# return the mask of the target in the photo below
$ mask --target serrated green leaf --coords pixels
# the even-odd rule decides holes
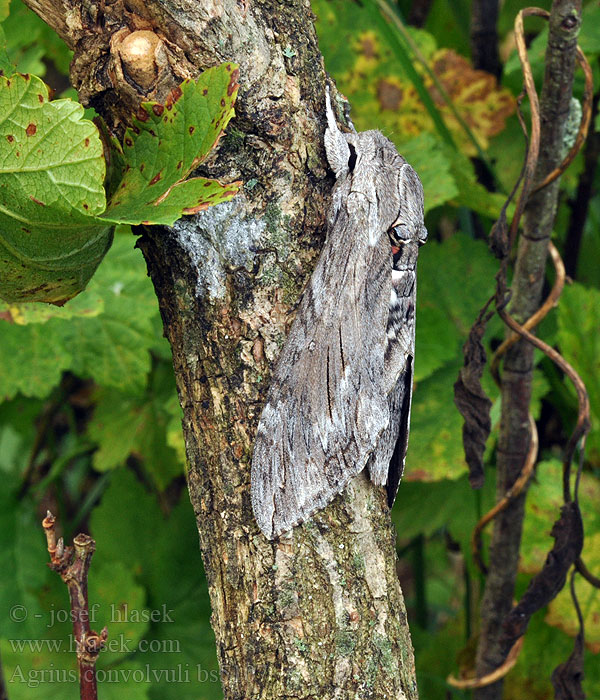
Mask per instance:
[[[43,301],[60,304],[78,294],[86,285],[111,243],[114,223],[142,223],[171,224],[183,214],[191,214],[236,195],[239,184],[223,185],[217,181],[200,178],[184,181],[215,144],[232,115],[237,91],[237,66],[229,63],[205,71],[197,81],[186,81],[172,92],[165,105],[145,102],[140,111],[145,117],[126,133],[123,150],[117,148],[112,159],[109,188],[112,193],[115,179],[120,180],[107,211],[104,189],[105,162],[97,128],[92,122],[84,120],[82,107],[70,100],[48,101],[48,89],[38,78],[22,75],[0,78],[0,264],[4,265],[0,285],[0,297],[8,302]]]
[[[210,69],[201,74],[197,81],[184,81],[163,106],[156,103],[143,103],[140,115],[145,115],[143,120],[137,119],[133,129],[127,129],[123,146],[125,169],[103,219],[127,223],[153,223],[170,225],[183,213],[194,213],[213,204],[230,199],[238,191],[239,183],[222,185],[216,181],[198,178],[182,182],[216,144],[222,131],[234,114],[233,107],[237,94],[238,67],[234,64],[228,63]]]
[[[69,100],[57,100],[50,103],[46,85],[36,76],[17,75],[0,78],[0,260],[3,270],[0,282],[0,296],[8,301],[33,301],[42,300],[62,303],[84,287],[108,248],[112,238],[112,228],[106,224],[100,226],[89,217],[101,213],[105,207],[105,197],[102,185],[105,168],[101,144],[95,125],[83,119],[83,107]]]
[[[71,361],[71,353],[67,350],[61,332],[55,325],[55,320],[45,325],[36,324],[20,326],[0,320],[0,400],[12,398],[19,392],[26,396],[43,397],[60,381],[62,371],[68,367]]]

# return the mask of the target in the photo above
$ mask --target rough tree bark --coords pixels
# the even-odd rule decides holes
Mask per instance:
[[[541,134],[539,158],[536,171],[536,181],[541,182],[561,161],[565,154],[564,131],[570,106],[575,65],[575,53],[580,22],[581,0],[554,0],[551,12],[544,84],[540,101]],[[498,641],[502,633],[502,621],[512,606],[518,563],[526,494],[525,490],[495,519],[489,558],[490,564],[481,609],[481,630],[477,653],[476,671],[478,676],[486,675],[501,665],[504,660]],[[529,447],[528,413],[530,404],[533,370],[533,345],[520,340],[507,351],[502,373],[502,411],[497,456],[497,494],[500,499],[513,484],[520,473]],[[540,304],[545,274],[548,246],[554,222],[560,183],[559,179],[532,196],[526,207],[524,229],[520,237],[512,287],[510,314],[521,324],[535,312]],[[502,696],[502,680],[474,692],[476,700],[499,700]]]
[[[395,569],[395,536],[385,504],[385,494],[360,475],[333,504],[280,542],[269,543],[258,531],[250,509],[249,480],[252,443],[271,367],[285,339],[295,304],[315,262],[325,233],[325,219],[332,179],[326,168],[323,145],[325,72],[318,48],[308,0],[182,0],[117,0],[111,3],[73,0],[26,0],[76,51],[70,76],[83,101],[93,105],[117,130],[142,98],[161,99],[184,78],[225,60],[240,64],[237,114],[204,170],[223,180],[243,179],[245,186],[235,200],[177,223],[173,229],[146,229],[140,243],[158,296],[166,334],[172,346],[176,378],[183,411],[190,487],[210,593],[225,698],[417,698],[414,664],[403,599]],[[126,36],[135,30],[152,31],[157,37],[144,66],[134,63]]]

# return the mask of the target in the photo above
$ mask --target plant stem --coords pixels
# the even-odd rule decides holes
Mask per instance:
[[[496,78],[500,78],[502,69],[498,49],[497,21],[498,17],[498,0],[474,0],[472,4],[471,23],[470,29],[472,61],[474,68],[493,74]]]
[[[539,181],[560,164],[564,154],[563,135],[571,98],[575,59],[576,40],[580,24],[581,0],[554,0],[551,12],[545,76],[540,106],[541,124],[540,152],[535,177]],[[490,567],[481,607],[481,630],[477,653],[476,672],[478,677],[485,675],[501,665],[504,660],[498,644],[504,618],[511,608],[517,571],[526,493],[525,489],[495,521],[490,550]],[[497,493],[499,499],[511,487],[521,471],[529,446],[528,416],[530,403],[533,368],[533,346],[520,340],[507,352],[502,375],[502,411],[497,458]],[[524,229],[520,238],[512,287],[511,316],[521,323],[534,313],[540,304],[549,241],[555,217],[559,186],[559,179],[531,197],[526,207]],[[501,700],[503,684],[501,680],[475,691],[475,700]]]

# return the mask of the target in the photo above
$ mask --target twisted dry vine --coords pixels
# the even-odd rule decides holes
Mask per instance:
[[[496,302],[496,311],[507,326],[514,331],[498,348],[491,362],[491,370],[496,383],[500,385],[499,365],[502,356],[522,337],[545,353],[564,373],[572,382],[577,392],[579,408],[576,426],[566,446],[563,464],[563,491],[565,504],[571,503],[570,472],[573,456],[578,443],[583,456],[586,435],[590,427],[590,406],[585,386],[574,368],[555,350],[529,332],[557,305],[564,286],[565,270],[561,257],[554,245],[549,241],[549,252],[555,267],[556,277],[552,290],[541,307],[521,325],[506,312],[510,294],[506,288],[506,277],[509,253],[513,246],[525,206],[530,196],[556,180],[570,164],[585,141],[592,113],[593,86],[591,69],[581,49],[577,47],[577,60],[584,73],[585,85],[581,122],[574,143],[560,165],[552,171],[535,187],[533,181],[539,154],[540,132],[539,104],[527,55],[523,24],[524,17],[537,16],[549,20],[550,14],[538,8],[527,8],[518,14],[515,21],[515,33],[517,48],[523,71],[525,89],[531,105],[531,134],[527,149],[527,155],[521,175],[492,231],[492,247],[499,252],[502,262],[497,278],[497,293],[487,302],[476,323],[480,325],[484,313],[492,300]],[[475,561],[484,574],[487,569],[481,557],[481,534],[485,526],[501,512],[523,491],[533,472],[537,458],[538,440],[534,418],[529,413],[530,444],[520,475],[501,500],[479,520],[472,533],[471,546]],[[523,634],[511,646],[503,664],[492,672],[479,678],[459,679],[449,676],[447,682],[456,688],[467,689],[480,688],[496,682],[506,675],[515,664],[522,646]],[[509,231],[506,231],[505,213],[508,204],[522,180],[523,184]],[[600,579],[591,574],[579,556],[574,563],[577,571],[593,585],[598,586]],[[582,462],[582,458],[574,492],[574,501],[577,506],[577,491]],[[527,130],[519,112],[519,118],[527,142]],[[580,615],[580,637],[583,633],[583,622]]]

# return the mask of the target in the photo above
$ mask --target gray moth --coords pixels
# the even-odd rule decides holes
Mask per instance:
[[[327,127],[324,138],[327,158],[336,176],[328,218],[328,230],[325,245],[300,303],[288,337],[276,365],[257,430],[251,470],[251,499],[256,522],[269,540],[303,522],[338,495],[353,477],[366,468],[373,483],[387,488],[389,506],[393,504],[404,467],[408,438],[412,390],[415,326],[416,270],[418,250],[428,237],[424,223],[423,190],[419,177],[387,138],[378,131],[344,133],[338,128],[327,92]]]

